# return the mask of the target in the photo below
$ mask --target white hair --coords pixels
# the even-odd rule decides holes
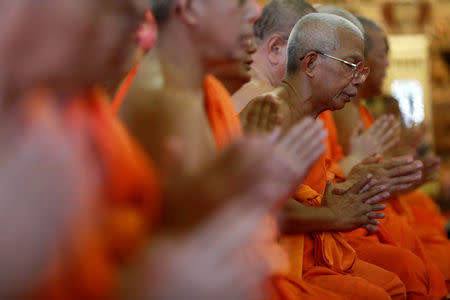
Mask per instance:
[[[363,34],[354,24],[342,17],[335,15],[323,13],[311,13],[303,17],[297,22],[292,31],[288,42],[287,65],[287,75],[294,74],[297,70],[300,62],[300,58],[304,56],[310,51],[314,50],[326,53],[332,52],[339,48],[339,32],[344,31],[349,32],[364,40]]]

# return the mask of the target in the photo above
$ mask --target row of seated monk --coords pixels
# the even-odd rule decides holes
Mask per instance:
[[[398,110],[387,109],[375,120],[363,101],[381,94],[387,68],[389,47],[385,32],[378,23],[335,6],[311,4],[303,0],[272,0],[262,8],[253,0],[17,0],[0,2],[0,91],[1,115],[0,222],[0,299],[73,300],[182,300],[409,299],[448,299],[450,282],[450,244],[445,231],[447,221],[432,198],[419,189],[423,184],[436,180],[441,161],[435,154],[418,151],[424,144],[423,132],[403,125]]]

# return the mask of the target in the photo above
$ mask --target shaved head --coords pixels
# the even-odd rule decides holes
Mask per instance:
[[[318,13],[325,13],[337,15],[342,17],[346,19],[358,27],[359,30],[364,34],[364,30],[363,26],[356,16],[351,13],[348,11],[342,8],[331,5],[322,5],[317,8]]]
[[[375,22],[365,17],[359,16],[357,16],[358,21],[359,20],[362,25],[364,29],[365,55],[367,56],[369,52],[373,49],[374,45],[374,42],[372,37],[370,33],[375,31],[376,32],[382,32],[383,34],[383,30],[380,25],[379,25]],[[385,39],[385,42],[387,46],[387,50],[388,50],[388,46],[387,39]]]
[[[274,33],[283,33],[288,35],[298,20],[305,15],[316,11],[310,4],[303,0],[271,0],[264,8],[260,16],[254,25],[255,36],[258,40],[263,41],[269,36]]]
[[[320,13],[312,13],[301,18],[294,27],[290,36],[288,44],[287,71],[288,76],[296,73],[300,63],[300,59],[305,56],[308,52],[313,50],[322,52],[323,53],[329,53],[334,51],[340,47],[339,40],[341,32],[349,32],[357,36],[363,41],[363,35],[359,29],[351,22],[337,15]]]
[[[150,8],[154,16],[156,23],[160,26],[166,22],[170,14],[170,9],[171,11],[173,4],[174,6],[174,0],[149,0],[150,4]]]

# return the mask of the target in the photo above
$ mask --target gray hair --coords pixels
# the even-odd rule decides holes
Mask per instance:
[[[346,19],[358,27],[359,30],[363,33],[364,33],[364,28],[363,26],[356,16],[344,9],[336,6],[330,5],[325,5],[317,8],[317,11],[321,13],[325,13],[337,15],[342,17]]]
[[[269,36],[274,33],[284,33],[288,35],[298,20],[305,15],[316,11],[310,4],[303,0],[272,0],[264,7],[260,16],[254,24],[254,30],[255,36],[258,40],[263,41]]]
[[[347,31],[352,33],[363,39],[363,35],[359,29],[351,22],[339,16],[330,14],[318,13],[312,13],[301,18],[294,27],[289,39],[287,53],[287,76],[292,75],[296,73],[300,63],[300,59],[312,50],[320,51],[324,53],[329,53],[334,51],[340,47],[339,42],[339,35],[340,31]]]

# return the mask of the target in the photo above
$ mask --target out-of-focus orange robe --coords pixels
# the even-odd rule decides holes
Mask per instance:
[[[273,216],[267,216],[260,229],[257,234],[263,243],[256,242],[254,251],[262,252],[266,262],[270,265],[274,273],[268,285],[272,294],[270,299],[286,300],[303,299],[334,299],[338,300],[346,298],[330,291],[321,288],[294,277],[286,274],[288,267],[285,258],[285,254],[282,249],[275,241],[278,234],[278,230]],[[205,103],[210,123],[212,129],[219,149],[224,147],[235,139],[242,136],[242,128],[234,105],[231,96],[223,85],[214,77],[210,75],[204,80]]]
[[[447,289],[450,290],[450,243],[446,236],[444,229],[445,220],[438,210],[436,205],[431,198],[420,190],[416,190],[404,195],[390,199],[388,203],[389,207],[393,214],[403,218],[412,227],[414,232],[419,238],[423,245],[424,250],[443,274],[447,285]],[[359,106],[360,114],[366,128],[368,128],[373,124],[374,120],[372,116],[366,107],[361,104]]]
[[[37,288],[33,299],[58,300],[92,300],[114,299],[118,293],[120,273],[122,268],[148,238],[151,228],[157,219],[160,203],[160,191],[158,175],[145,155],[128,134],[120,122],[112,114],[105,93],[100,89],[92,88],[68,101],[62,112],[66,134],[84,145],[95,158],[95,167],[98,174],[100,188],[97,194],[92,196],[97,205],[94,212],[88,213],[89,217],[74,225],[68,241],[62,245],[58,245],[51,268]]]
[[[117,115],[118,112],[122,103],[130,88],[133,82],[140,65],[136,65],[127,75],[119,87],[117,91],[111,104],[111,108],[113,115]]]

